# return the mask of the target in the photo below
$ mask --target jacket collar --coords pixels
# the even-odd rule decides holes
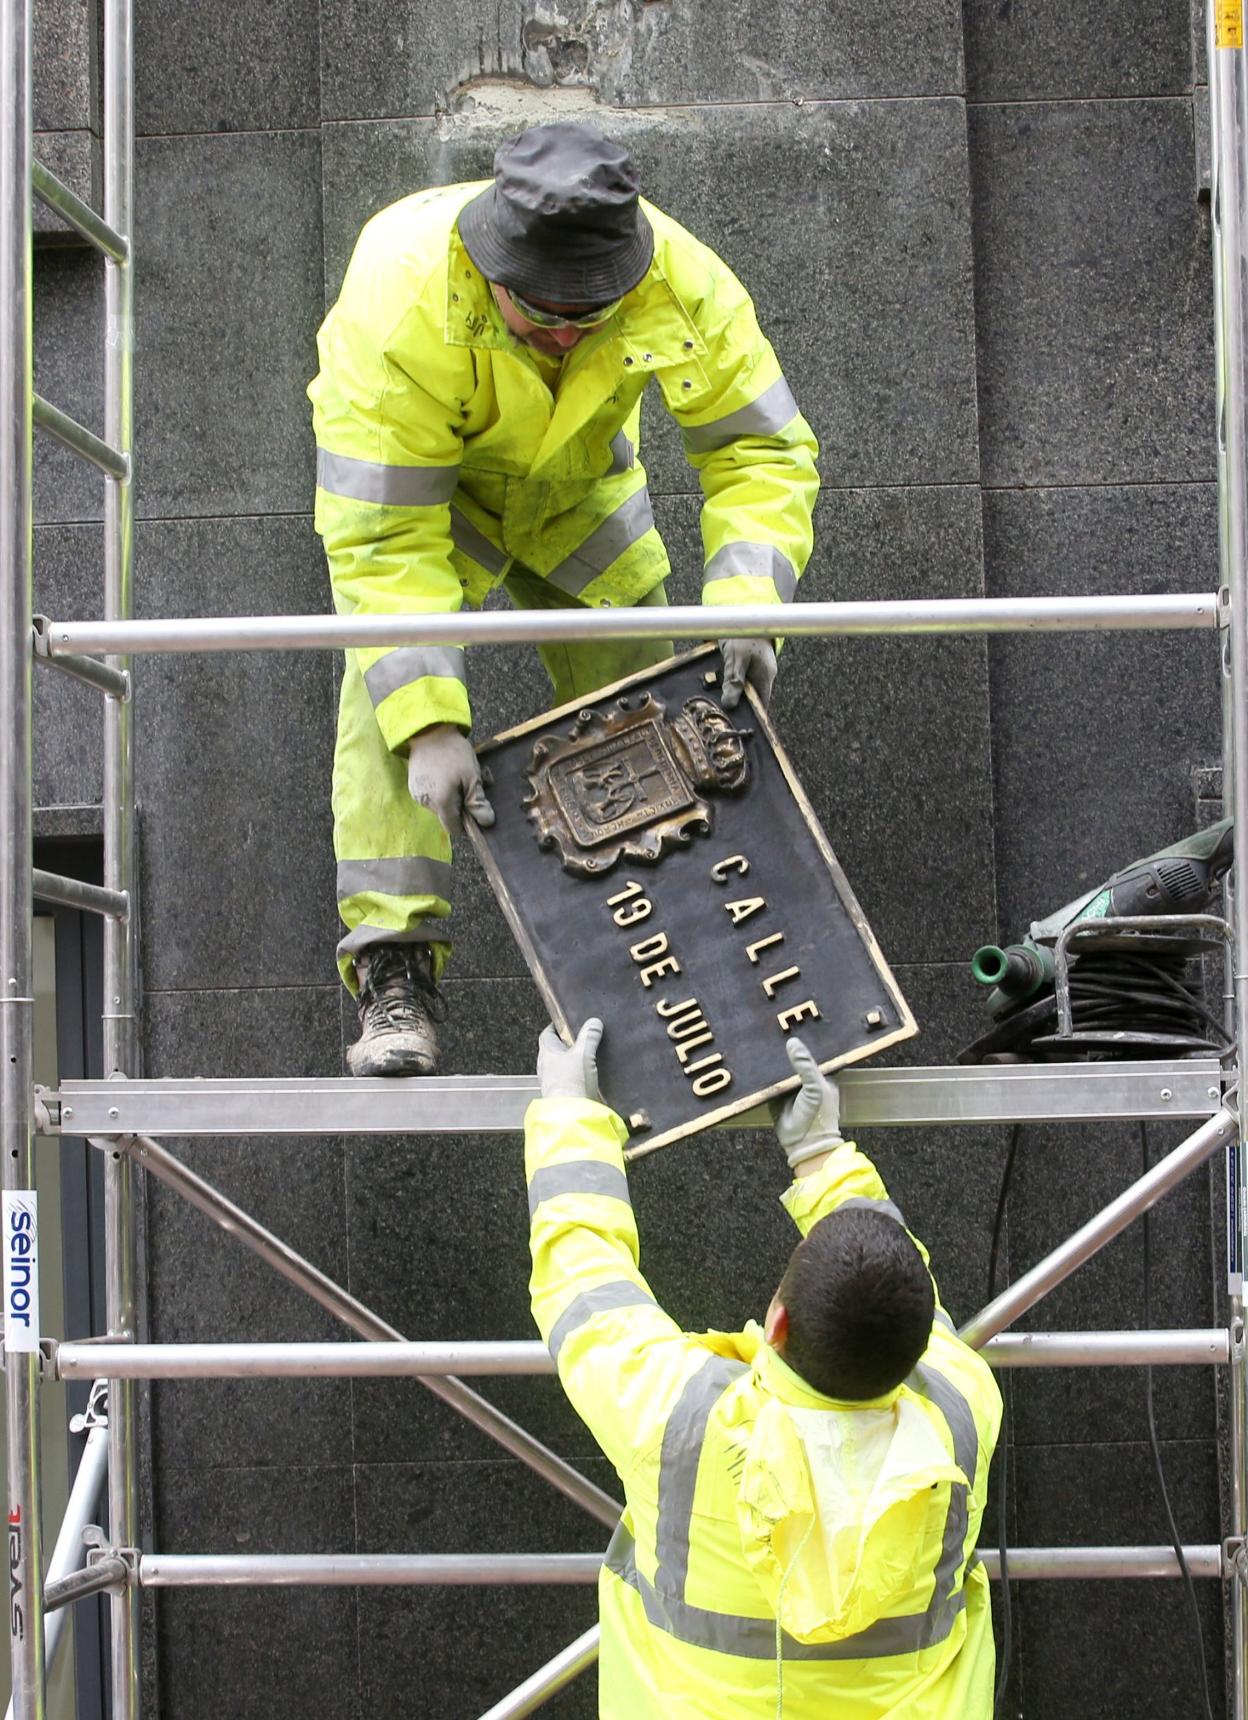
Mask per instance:
[[[815,1391],[785,1362],[780,1354],[764,1341],[753,1358],[753,1374],[769,1395],[790,1406],[804,1409],[850,1411],[887,1409],[894,1404],[903,1388],[899,1386],[889,1393],[871,1400],[839,1400]]]
[[[449,239],[446,296],[444,323],[444,337],[448,345],[509,350],[514,344],[501,321],[490,285],[472,262],[459,236],[457,225],[452,225]]]
[[[616,363],[643,373],[677,364],[689,367],[705,358],[707,347],[692,318],[665,276],[657,248],[650,269],[603,331],[595,353],[611,353]],[[447,345],[515,352],[517,343],[503,324],[491,287],[469,257],[455,226],[449,236],[444,328]]]

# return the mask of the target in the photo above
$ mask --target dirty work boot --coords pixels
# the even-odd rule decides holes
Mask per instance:
[[[430,1074],[435,1070],[438,1052],[435,1022],[443,1018],[444,1006],[431,972],[432,953],[427,945],[390,943],[373,947],[357,961],[356,970],[360,988],[358,1000],[361,1037],[347,1052],[348,1067],[354,1076],[400,1076]]]

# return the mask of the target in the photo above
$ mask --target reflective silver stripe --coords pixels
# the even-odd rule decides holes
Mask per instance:
[[[382,464],[317,449],[317,486],[326,492],[361,501],[393,506],[428,506],[442,504],[450,500],[458,485],[460,467],[426,467]]]
[[[785,379],[781,377],[753,402],[708,424],[685,427],[681,431],[685,449],[688,454],[702,454],[722,448],[739,437],[750,436],[771,436],[783,429],[799,414],[797,404]]]
[[[595,1160],[576,1160],[543,1167],[536,1172],[527,1186],[530,1218],[543,1201],[567,1195],[598,1195],[613,1198],[630,1204],[626,1174],[618,1166]]]
[[[337,864],[337,898],[339,902],[355,895],[372,892],[400,897],[432,894],[444,900],[449,898],[452,873],[451,863],[429,858],[411,856],[390,858],[339,860]]]
[[[463,647],[396,647],[370,666],[364,673],[365,684],[374,706],[378,706],[393,693],[425,677],[433,676],[454,678],[462,682],[466,680]]]
[[[790,602],[797,591],[798,576],[790,561],[780,550],[771,545],[737,542],[723,546],[706,564],[703,575],[703,589],[716,580],[739,576],[770,578],[782,602]]]
[[[963,1589],[953,1592],[964,1557],[964,1545],[968,1527],[967,1485],[952,1483],[942,1549],[936,1568],[932,1599],[923,1618],[929,1627],[916,1646],[922,1649],[944,1639],[965,1602]],[[960,1390],[929,1364],[919,1363],[906,1383],[940,1410],[950,1428],[954,1447],[954,1460],[971,1485],[975,1480],[978,1455],[978,1437],[973,1412]]]
[[[951,1318],[943,1309],[937,1308],[934,1314],[934,1323],[940,1325],[946,1330],[956,1335],[957,1328]]]
[[[578,1294],[560,1316],[552,1328],[548,1342],[548,1347],[553,1358],[557,1360],[561,1347],[571,1333],[599,1313],[632,1306],[655,1305],[653,1297],[633,1281],[614,1279]]]
[[[499,549],[456,507],[452,506],[450,510],[451,537],[455,547],[489,572],[500,574],[505,571],[509,558]]]
[[[339,957],[360,955],[377,946],[390,943],[411,943],[450,942],[451,916],[423,917],[414,925],[402,930],[364,922],[345,934],[338,944],[336,953]]]
[[[607,475],[619,474],[631,469],[634,463],[634,447],[622,429],[612,439],[609,445],[612,453],[612,462],[608,469]]]
[[[655,525],[648,491],[644,486],[625,501],[592,532],[579,547],[547,576],[548,582],[570,595],[577,595]]]
[[[653,1584],[636,1568],[634,1536],[621,1524],[615,1529],[604,1559],[605,1567],[639,1594],[649,1623],[687,1645],[750,1659],[774,1662],[776,1654],[775,1620],[716,1612],[658,1593]],[[805,1644],[782,1632],[781,1643],[784,1662],[883,1659],[915,1652],[915,1627],[925,1615],[879,1620],[860,1634],[827,1644]],[[931,1642],[944,1640],[965,1603],[965,1596],[960,1591],[945,1630]]]
[[[640,1595],[649,1623],[688,1644],[746,1658],[772,1660],[775,1656],[775,1620],[720,1613],[691,1605],[685,1598],[694,1492],[706,1428],[715,1403],[745,1366],[728,1358],[713,1357],[687,1383],[664,1431],[660,1460],[655,1582],[651,1584],[637,1569],[632,1536],[620,1525],[614,1534],[604,1563]],[[964,1588],[954,1594],[968,1522],[966,1486],[953,1484],[930,1605],[923,1613],[880,1619],[859,1633],[828,1644],[803,1644],[784,1634],[781,1647],[785,1661],[828,1661],[886,1658],[914,1653],[946,1640],[965,1605]],[[979,1445],[973,1416],[962,1393],[932,1367],[920,1364],[906,1383],[940,1410],[951,1428],[955,1463],[973,1482]]]
[[[655,1550],[657,1559],[656,1588],[666,1598],[683,1601],[689,1561],[691,1523],[698,1470],[709,1416],[713,1407],[729,1386],[747,1371],[745,1363],[726,1357],[712,1355],[685,1385],[667,1421],[661,1445]]]
[[[844,1211],[854,1209],[875,1211],[892,1219],[904,1227],[905,1221],[900,1209],[891,1200],[866,1197],[852,1197],[840,1203],[835,1211]]]

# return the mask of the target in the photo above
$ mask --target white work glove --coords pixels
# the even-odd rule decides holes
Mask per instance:
[[[768,704],[777,674],[777,658],[772,642],[763,638],[722,639],[719,644],[724,666],[720,703],[725,710],[733,710],[740,701],[746,681],[753,685],[764,706]]]
[[[543,1098],[569,1098],[601,1102],[596,1057],[604,1029],[601,1019],[591,1017],[585,1022],[571,1047],[564,1046],[554,1026],[548,1026],[539,1037],[537,1072]]]
[[[780,1106],[774,1120],[777,1137],[791,1167],[795,1169],[802,1163],[844,1143],[839,1128],[839,1093],[836,1083],[822,1074],[812,1054],[801,1040],[795,1037],[785,1043],[790,1066],[801,1079],[801,1088]]]
[[[495,814],[486,794],[479,763],[468,737],[453,724],[437,724],[413,736],[409,742],[408,785],[412,799],[435,813],[445,828],[452,833],[460,831],[462,811],[466,810],[480,827],[490,827],[495,821]]]

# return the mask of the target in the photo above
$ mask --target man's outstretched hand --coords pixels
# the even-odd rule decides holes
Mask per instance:
[[[746,680],[754,687],[764,706],[768,705],[777,673],[777,659],[775,649],[769,640],[762,638],[721,639],[719,646],[723,662],[721,704],[725,710],[733,710],[741,700]]]
[[[467,736],[454,724],[437,724],[413,736],[409,743],[408,786],[412,799],[435,813],[446,830],[454,834],[460,831],[464,811],[481,827],[490,827],[495,821],[494,811],[487,797],[477,756]]]
[[[584,1023],[571,1047],[564,1046],[554,1026],[548,1026],[539,1037],[537,1072],[543,1098],[569,1098],[602,1102],[598,1083],[597,1052],[604,1030],[602,1020],[591,1017]]]
[[[781,1104],[773,1119],[777,1137],[792,1169],[843,1144],[839,1126],[839,1093],[836,1083],[822,1074],[813,1055],[801,1040],[795,1037],[786,1042],[786,1050],[791,1067],[802,1083],[798,1091]]]

